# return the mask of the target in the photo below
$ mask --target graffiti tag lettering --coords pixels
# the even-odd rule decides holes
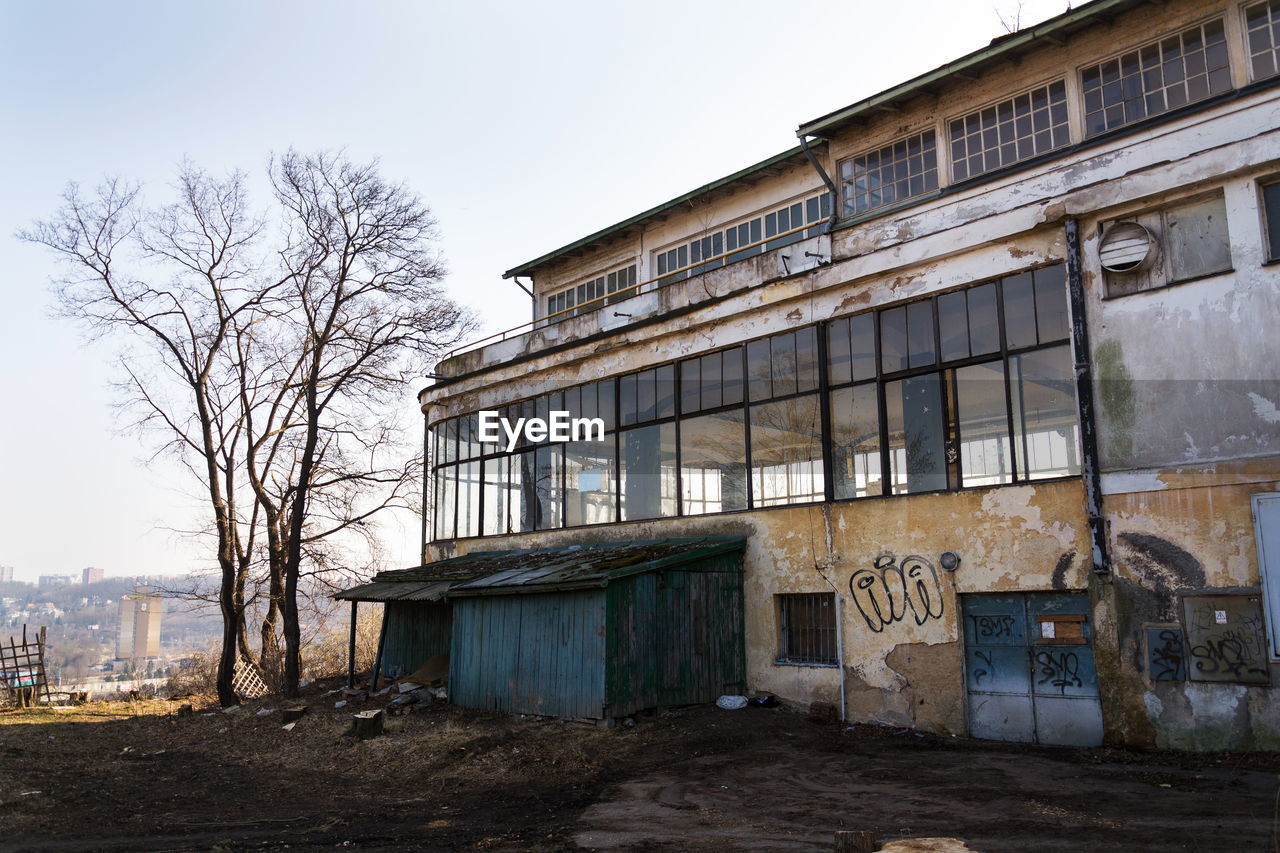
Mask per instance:
[[[1268,676],[1267,670],[1261,666],[1255,636],[1232,630],[1227,630],[1212,635],[1191,649],[1191,655],[1195,660],[1195,670],[1208,674],[1222,674],[1237,678],[1248,675]]]
[[[978,637],[985,639],[1011,638],[1015,636],[1015,630],[1016,620],[1014,616],[1008,615],[971,615],[970,617],[973,622],[974,630]]]
[[[1078,673],[1079,667],[1079,660],[1075,652],[1038,651],[1034,654],[1033,666],[1038,668],[1040,677],[1036,683],[1040,685],[1050,684],[1065,694],[1067,687],[1082,687],[1083,682]]]
[[[850,578],[849,587],[857,608],[872,631],[881,632],[886,626],[901,621],[909,611],[917,625],[922,625],[930,619],[940,618],[944,612],[944,603],[940,581],[933,565],[925,559],[914,555],[904,558],[899,566],[894,555],[889,554],[876,557],[873,568],[857,570]]]
[[[1150,632],[1148,640],[1150,645],[1149,662],[1151,679],[1157,681],[1181,680],[1185,679],[1185,656],[1184,645],[1181,631],[1174,629],[1162,629],[1157,632]]]

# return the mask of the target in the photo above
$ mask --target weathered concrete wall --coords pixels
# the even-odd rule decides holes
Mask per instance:
[[[777,594],[835,592],[839,595],[848,717],[947,733],[965,733],[965,699],[957,593],[1085,589],[1089,580],[1084,556],[1089,550],[1079,481],[1058,481],[1041,484],[938,494],[871,499],[834,505],[780,508],[720,516],[682,518],[456,542],[433,548],[435,558],[481,550],[558,546],[587,542],[706,535],[746,535],[749,543],[744,559],[748,685],[752,691],[768,692],[801,706],[817,700],[839,704],[840,673],[835,668],[778,664]],[[923,618],[910,610],[899,620],[879,620],[865,595],[851,591],[850,579],[891,555],[896,566],[913,555],[927,560],[937,578],[936,596]],[[954,574],[941,569],[939,557],[945,550],[957,553],[962,561]]]
[[[1110,486],[1143,489],[1106,495],[1114,573],[1111,582],[1102,586],[1102,602],[1097,609],[1100,630],[1114,637],[1105,662],[1108,734],[1113,740],[1163,747],[1189,749],[1280,749],[1280,707],[1274,687],[1198,682],[1189,680],[1155,681],[1149,671],[1144,628],[1182,623],[1182,595],[1207,592],[1258,592],[1260,579],[1250,502],[1253,493],[1280,490],[1280,458],[1163,470],[1145,478],[1109,478]],[[1272,685],[1280,684],[1280,666],[1272,666]]]

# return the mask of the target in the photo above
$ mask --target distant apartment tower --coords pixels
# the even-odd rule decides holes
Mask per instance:
[[[104,578],[104,569],[96,567],[87,567],[82,570],[82,583],[87,584],[100,583]]]
[[[14,568],[10,566],[0,566],[0,583],[9,583],[13,581],[14,577]]]
[[[75,575],[40,575],[38,578],[38,587],[44,589],[50,589],[63,587],[71,585],[75,580]]]
[[[135,587],[134,593],[122,597],[120,601],[120,623],[116,659],[145,659],[159,656],[161,623],[164,607],[164,598],[145,587]]]

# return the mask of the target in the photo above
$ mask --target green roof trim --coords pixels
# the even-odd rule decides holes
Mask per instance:
[[[724,177],[704,185],[634,216],[591,234],[528,262],[517,266],[503,273],[503,279],[530,274],[538,268],[568,253],[615,234],[642,222],[651,217],[664,213],[701,195],[731,185],[760,171],[778,165],[803,154],[802,147],[797,146]]]
[[[864,114],[914,95],[920,90],[943,80],[1009,54],[1015,54],[1038,39],[1065,34],[1092,18],[1120,11],[1138,4],[1138,0],[1095,0],[1062,13],[1039,24],[993,40],[989,45],[917,77],[858,102],[800,125],[796,136],[817,136]]]

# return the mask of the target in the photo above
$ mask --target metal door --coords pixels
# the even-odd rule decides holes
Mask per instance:
[[[1280,493],[1253,494],[1252,499],[1260,571],[1270,638],[1270,656],[1272,660],[1280,659]]]
[[[998,740],[1086,746],[1102,743],[1102,722],[1087,596],[1081,593],[1050,593],[982,594],[962,596],[970,735]]]

